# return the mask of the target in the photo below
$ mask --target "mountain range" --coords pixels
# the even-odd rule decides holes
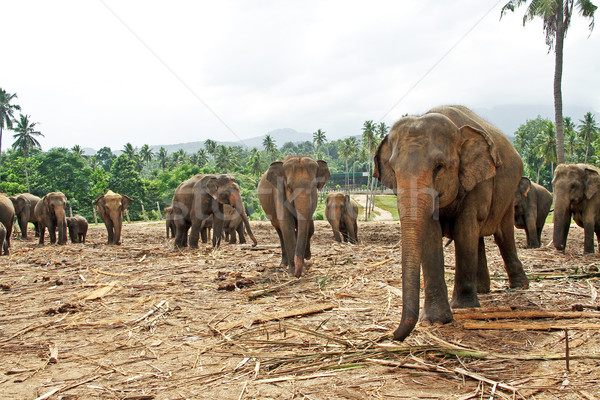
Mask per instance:
[[[491,108],[472,108],[475,112],[500,129],[512,139],[516,130],[528,120],[536,118],[540,116],[554,121],[554,109],[552,105],[502,105]],[[313,140],[312,133],[300,132],[290,128],[283,128],[271,131],[262,136],[254,137],[236,142],[224,142],[216,141],[217,145],[234,146],[240,146],[248,148],[254,147],[262,149],[262,143],[266,135],[271,135],[277,146],[281,147],[286,142],[298,143]],[[192,154],[203,148],[205,141],[196,141],[186,143],[155,145],[150,146],[153,152],[158,152],[161,147],[165,148],[169,154],[183,149],[187,153]],[[599,119],[599,112],[580,106],[564,106],[563,115],[571,117],[576,126],[587,112],[591,112]],[[91,155],[96,153],[96,149],[84,148],[84,154]],[[362,133],[359,127],[355,136]],[[114,154],[120,154],[121,150],[115,150]],[[341,139],[330,137],[329,140]]]

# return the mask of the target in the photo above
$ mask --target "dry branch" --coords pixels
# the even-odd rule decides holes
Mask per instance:
[[[467,322],[463,323],[463,328],[469,330],[527,330],[540,331],[563,330],[567,329],[572,330],[600,330],[600,323],[588,323],[570,324],[551,322],[553,323],[534,322],[530,323],[526,322],[506,322],[489,321],[485,322]]]
[[[269,287],[264,289],[253,291],[248,294],[248,300],[253,300],[259,297],[270,293],[275,292],[285,287],[290,286],[302,281],[301,279],[292,279],[288,281],[278,285]]]
[[[469,320],[492,319],[526,319],[549,318],[569,319],[582,318],[600,318],[600,312],[587,312],[565,311],[544,311],[540,310],[532,311],[498,311],[494,312],[474,311],[468,312],[454,313],[454,319]]]
[[[252,319],[229,322],[218,327],[219,331],[223,332],[239,326],[247,326],[258,323],[262,323],[270,321],[284,319],[292,317],[308,315],[317,313],[333,309],[334,305],[330,303],[323,303],[310,306],[263,315]]]

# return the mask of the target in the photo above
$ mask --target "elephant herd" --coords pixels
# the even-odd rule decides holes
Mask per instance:
[[[493,235],[504,262],[510,288],[527,289],[529,282],[517,253],[513,228],[526,229],[527,247],[540,247],[543,224],[554,202],[554,248],[564,251],[571,218],[585,230],[584,253],[594,253],[594,232],[600,242],[600,170],[594,166],[581,164],[557,166],[553,181],[554,194],[524,177],[521,157],[504,134],[465,106],[442,106],[416,117],[404,117],[394,124],[375,152],[373,176],[396,194],[402,233],[402,317],[393,338],[403,340],[410,334],[419,319],[435,323],[447,323],[453,319],[452,308],[479,307],[478,293],[490,292],[490,279],[483,237]],[[289,273],[300,278],[311,255],[310,242],[314,232],[313,215],[317,206],[318,194],[331,175],[326,162],[302,156],[288,156],[282,161],[272,162],[256,187],[259,201],[279,238],[281,250],[281,265],[289,267]],[[218,248],[224,236],[231,243],[245,243],[245,233],[257,244],[245,211],[239,186],[231,174],[199,174],[181,183],[176,189],[170,206],[165,208],[166,236],[174,237],[174,246],[197,248],[199,239]],[[9,199],[0,195],[0,217],[6,229],[0,223],[0,238],[6,237],[5,253],[8,249],[12,223],[19,201],[29,205],[29,211],[16,212],[25,237],[27,222],[34,222],[42,244],[44,231],[48,227],[52,244],[58,229],[60,243],[66,242],[66,222],[64,208],[66,199],[62,193],[54,192],[39,199],[27,194]],[[345,193],[332,193],[327,196],[325,215],[331,226],[335,241],[358,243],[358,205]],[[107,228],[109,244],[119,244],[123,213],[133,199],[109,191],[94,202]],[[451,239],[455,246],[455,278],[452,298],[448,300],[444,270],[443,237]],[[86,226],[70,236],[73,241],[85,241]],[[424,306],[420,314],[420,283],[421,267],[424,281]],[[73,224],[84,223],[79,217]]]
[[[0,193],[0,244],[4,255],[9,254],[10,240],[12,233],[15,217],[20,228],[22,238],[28,238],[28,224],[33,223],[35,230],[35,236],[39,238],[39,244],[44,244],[45,232],[47,228],[51,244],[57,243],[61,245],[67,243],[67,229],[72,243],[85,243],[88,227],[88,222],[83,216],[77,215],[70,217],[66,217],[66,211],[67,197],[61,192],[51,192],[40,198],[29,193],[25,193],[15,196],[7,196]],[[132,201],[129,197],[115,193],[109,190],[105,195],[101,196],[93,203],[97,208],[98,213],[105,224],[108,234],[108,244],[120,244],[120,239],[123,214]]]

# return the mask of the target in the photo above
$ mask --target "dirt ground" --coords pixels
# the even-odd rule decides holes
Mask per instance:
[[[401,313],[400,227],[398,222],[372,222],[359,224],[359,245],[336,244],[326,222],[317,221],[313,247],[313,264],[303,278],[295,279],[279,268],[280,254],[276,233],[267,222],[252,222],[260,246],[224,244],[218,251],[204,244],[197,250],[173,251],[172,239],[166,240],[164,224],[126,224],[120,246],[107,246],[104,226],[91,226],[87,244],[38,246],[35,240],[13,240],[11,255],[0,260],[0,398],[7,399],[446,399],[490,398],[503,399],[600,399],[600,328],[598,255],[583,255],[583,229],[573,226],[565,254],[547,248],[526,250],[524,235],[518,231],[519,253],[532,282],[528,290],[508,290],[501,258],[491,238],[487,243],[489,264],[492,275],[492,293],[479,297],[483,308],[473,314],[455,314],[456,321],[442,326],[418,326],[403,344],[389,340]],[[446,272],[450,294],[452,289],[454,257],[452,244],[446,250]],[[552,226],[545,227],[543,242],[550,242]]]

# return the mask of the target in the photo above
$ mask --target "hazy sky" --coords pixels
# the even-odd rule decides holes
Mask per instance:
[[[419,113],[439,104],[463,104],[479,109],[508,104],[553,104],[554,53],[548,53],[540,20],[522,25],[523,8],[500,19],[500,9],[507,0],[403,1],[211,1],[22,0],[1,2],[3,40],[0,67],[0,87],[18,95],[18,103],[40,127],[43,148],[80,146],[84,147],[121,149],[125,143],[159,145],[211,139],[233,141],[258,136],[279,128],[292,128],[305,133],[323,129],[331,139],[358,134],[365,120],[385,121],[389,126],[404,113]],[[597,29],[589,36],[588,21],[576,16],[566,39],[563,84],[563,103],[600,111],[600,34]],[[4,132],[3,147],[12,144],[12,132]]]

